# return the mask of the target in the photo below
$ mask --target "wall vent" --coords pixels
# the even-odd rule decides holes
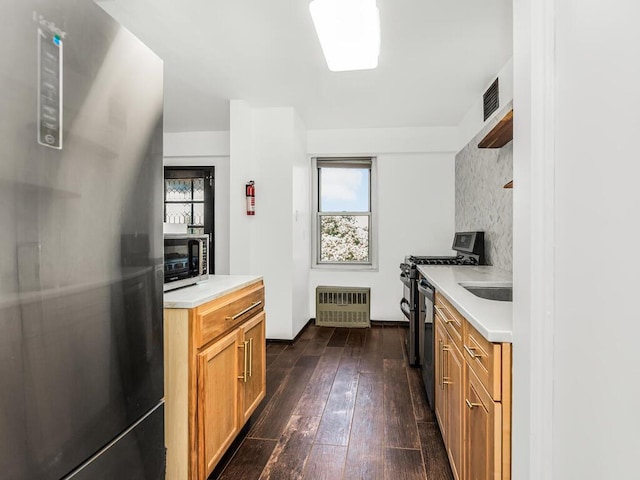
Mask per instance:
[[[348,287],[326,286],[318,286],[316,289],[316,325],[320,326],[343,327],[370,327],[370,288],[366,287]]]
[[[486,121],[490,116],[493,113],[499,108],[499,80],[497,77],[496,79],[483,95],[484,113],[484,121]]]

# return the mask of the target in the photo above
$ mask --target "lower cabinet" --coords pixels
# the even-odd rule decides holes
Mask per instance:
[[[266,360],[265,315],[263,308],[264,290],[261,280],[242,289],[193,309],[165,309],[165,440],[167,448],[167,480],[206,480],[264,397],[266,390]]]
[[[444,381],[445,358],[444,351],[447,341],[447,336],[440,319],[436,317],[434,328],[434,338],[435,346],[434,350],[435,386],[435,408],[434,408],[436,419],[440,427],[442,437],[445,444],[448,444],[448,430],[445,423],[448,403],[446,399],[446,391]]]
[[[238,361],[239,331],[234,331],[198,354],[198,399],[197,403],[198,421],[198,443],[200,447],[200,473],[199,478],[206,478],[233,441],[240,430],[240,420],[238,412]]]
[[[246,423],[264,397],[266,389],[266,348],[265,317],[265,313],[259,313],[254,319],[249,321],[241,327],[242,360],[241,371],[240,375],[244,375],[240,387],[241,391],[239,395],[241,399],[239,411],[239,418],[242,425]],[[242,372],[247,372],[245,376]]]
[[[463,419],[463,389],[464,361],[462,355],[459,351],[456,346],[451,343],[445,347],[445,377],[444,381],[446,394],[447,408],[446,422],[448,433],[448,442],[446,445],[447,452],[451,465],[454,479],[459,480],[463,479],[464,442]]]
[[[464,361],[461,353],[446,328],[446,320],[440,311],[436,311],[436,324],[435,328],[436,356],[435,361],[436,369],[436,383],[435,408],[436,418],[439,423],[454,478],[458,480],[463,479],[464,443],[463,416],[462,403],[463,397]]]
[[[265,395],[266,374],[265,369],[265,313],[260,313],[237,329],[211,345],[198,354],[198,402],[197,406],[200,453],[200,478],[206,478],[214,468]]]
[[[435,414],[440,427],[454,477],[459,480],[509,480],[511,476],[511,343],[493,344],[482,337],[442,295],[436,295],[435,336],[435,360],[436,376]]]
[[[465,425],[467,443],[465,452],[466,478],[470,480],[502,479],[501,466],[501,404],[493,400],[486,391],[475,374],[470,369],[465,394]]]

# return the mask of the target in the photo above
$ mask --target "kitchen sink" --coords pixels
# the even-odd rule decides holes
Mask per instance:
[[[458,284],[471,293],[478,297],[485,299],[497,301],[506,301],[511,302],[513,298],[513,288],[511,283],[467,282],[463,282]]]

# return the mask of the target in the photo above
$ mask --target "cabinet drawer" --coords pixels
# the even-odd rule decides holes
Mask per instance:
[[[463,346],[463,325],[465,320],[453,306],[441,295],[436,292],[435,301],[435,314],[439,316],[451,338],[454,344],[462,351]]]
[[[261,281],[203,305],[195,309],[194,340],[196,348],[200,348],[231,329],[239,325],[263,310],[264,306],[264,287]]]
[[[463,348],[466,361],[469,367],[476,375],[486,390],[494,400],[501,401],[501,359],[501,344],[493,343],[487,340],[471,325],[466,320],[464,323],[464,341]]]

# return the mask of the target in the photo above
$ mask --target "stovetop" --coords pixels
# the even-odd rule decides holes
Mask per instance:
[[[471,255],[443,256],[412,256],[414,255],[406,257],[405,262],[411,266],[424,265],[478,265],[478,257]]]

